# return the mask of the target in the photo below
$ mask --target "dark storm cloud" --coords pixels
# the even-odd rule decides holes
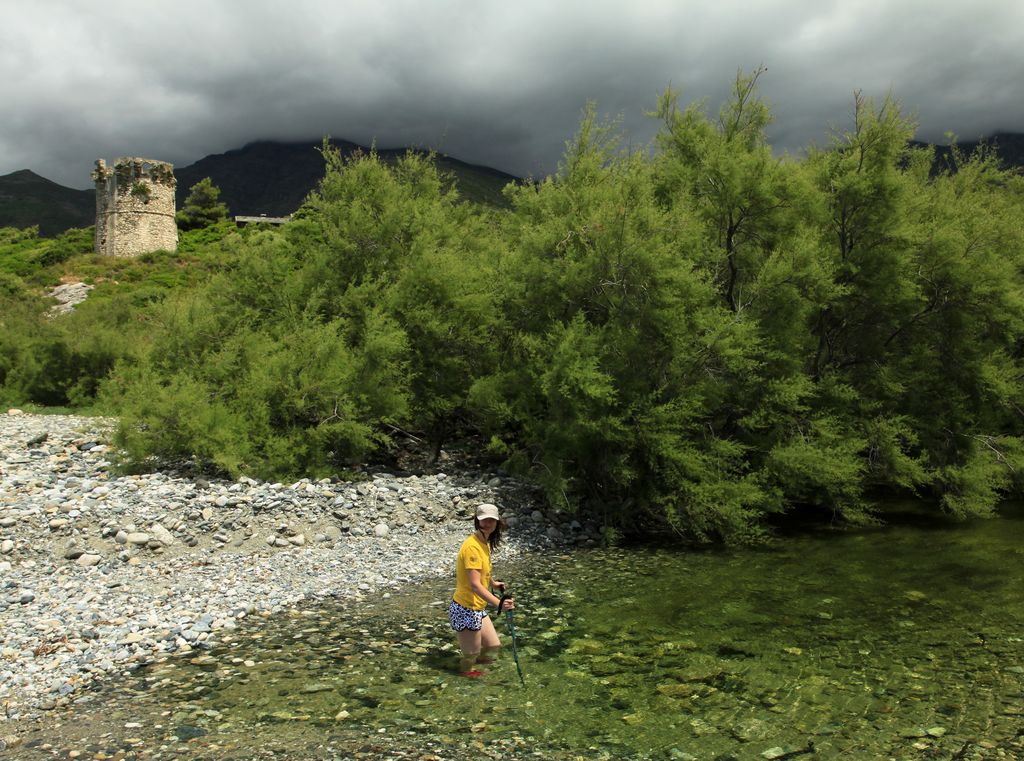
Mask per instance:
[[[587,100],[596,101],[600,114],[619,115],[632,145],[648,142],[657,125],[645,115],[668,84],[681,91],[682,103],[705,97],[714,111],[738,70],[768,66],[760,85],[777,118],[770,135],[776,148],[792,150],[827,139],[828,126],[847,127],[853,89],[880,98],[891,90],[919,121],[921,138],[938,139],[949,129],[968,139],[997,130],[1024,130],[1024,110],[1017,80],[1024,69],[1024,6],[1015,0],[983,0],[971,3],[781,0],[774,2],[575,2],[435,0],[428,2],[225,2],[108,2],[100,4],[48,0],[5,10],[0,28],[0,91],[4,105],[0,131],[0,174],[26,167],[69,186],[86,187],[93,158],[140,154],[182,165],[255,139],[314,140],[325,134],[382,147],[417,145],[520,174],[540,175],[553,170]]]

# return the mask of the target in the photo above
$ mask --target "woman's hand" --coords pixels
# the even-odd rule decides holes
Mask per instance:
[[[506,610],[510,610],[515,608],[514,598],[509,597],[502,600],[500,600],[497,612],[499,614]]]

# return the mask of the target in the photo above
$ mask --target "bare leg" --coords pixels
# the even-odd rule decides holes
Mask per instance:
[[[460,672],[465,673],[472,670],[481,650],[481,631],[465,630],[457,632],[461,652],[460,665]]]
[[[480,632],[481,638],[481,648],[479,662],[484,663],[492,662],[492,657],[502,645],[493,623],[487,615],[482,619],[482,627]]]

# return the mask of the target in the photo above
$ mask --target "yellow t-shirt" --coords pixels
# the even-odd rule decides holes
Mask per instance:
[[[488,603],[485,599],[474,593],[470,586],[468,570],[479,570],[481,583],[485,589],[490,589],[491,575],[490,545],[484,542],[474,533],[463,542],[458,553],[456,565],[456,588],[453,598],[459,605],[474,610],[483,610]]]

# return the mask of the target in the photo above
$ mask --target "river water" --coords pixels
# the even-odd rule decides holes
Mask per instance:
[[[856,759],[1013,758],[1024,731],[1024,515],[1016,511],[1001,518],[967,524],[924,522],[896,514],[885,527],[849,532],[820,529],[791,533],[765,548],[695,552],[666,549],[612,549],[541,555],[495,570],[512,581],[518,604],[513,621],[523,682],[512,659],[506,615],[497,624],[507,646],[482,680],[456,676],[456,650],[444,613],[450,591],[448,580],[425,582],[375,602],[332,601],[239,630],[214,650],[169,659],[96,689],[68,712],[48,717],[10,756],[130,759],[371,758],[729,759],[796,758]]]

